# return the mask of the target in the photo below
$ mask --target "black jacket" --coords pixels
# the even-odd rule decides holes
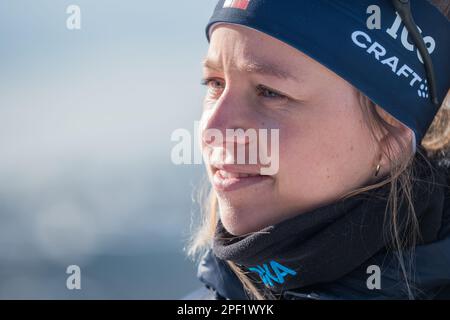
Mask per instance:
[[[323,283],[291,291],[285,291],[282,298],[289,299],[409,299],[407,291],[404,285],[405,282],[396,257],[392,251],[384,249],[344,277],[330,283]],[[442,222],[438,239],[432,243],[416,246],[415,253],[414,278],[409,279],[412,285],[411,289],[416,299],[450,299],[450,188],[447,188],[447,195],[442,214]],[[198,278],[205,285],[183,298],[187,299],[224,299],[239,300],[248,299],[239,280],[226,263],[215,256],[210,249],[203,257],[198,266]],[[371,265],[379,265],[381,272],[381,289],[368,289],[367,280],[369,276],[366,268]],[[447,177],[447,185],[450,185],[450,171],[448,167],[444,167],[444,171]]]

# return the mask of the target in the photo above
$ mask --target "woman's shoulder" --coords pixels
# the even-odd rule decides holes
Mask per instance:
[[[182,298],[181,300],[220,300],[221,298],[215,291],[210,289],[205,286],[202,286],[191,292]]]
[[[442,214],[441,228],[439,232],[439,239],[444,239],[450,236],[450,148],[446,151],[442,151],[437,155],[431,158],[431,162],[435,169],[438,177],[436,180],[443,185],[444,195],[444,200]]]
[[[226,262],[216,257],[211,248],[203,256],[199,264],[198,263],[197,275],[198,279],[203,283],[206,288],[212,292],[216,299],[246,300],[248,299],[242,284]]]

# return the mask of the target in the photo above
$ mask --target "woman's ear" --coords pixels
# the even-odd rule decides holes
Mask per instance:
[[[408,127],[396,119],[376,104],[377,111],[380,116],[385,121],[392,126],[392,130],[386,130],[379,142],[380,147],[379,151],[382,155],[380,164],[386,168],[389,164],[389,160],[386,155],[388,155],[392,159],[396,159],[399,161],[405,160],[413,153],[413,131]],[[379,159],[379,155],[377,155],[377,162]]]

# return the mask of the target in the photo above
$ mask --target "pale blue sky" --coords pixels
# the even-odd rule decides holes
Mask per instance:
[[[200,62],[207,49],[204,27],[215,5],[213,0],[178,1],[126,0],[93,0],[71,1],[45,0],[0,0],[0,220],[0,297],[72,297],[63,286],[65,264],[79,262],[93,286],[73,297],[128,297],[157,298],[165,275],[158,274],[157,270],[171,270],[170,281],[161,291],[160,297],[176,297],[195,285],[193,269],[185,270],[190,264],[183,259],[182,246],[189,228],[193,187],[198,184],[203,170],[201,166],[176,167],[170,162],[171,132],[178,127],[193,130],[193,122],[200,117],[202,95]],[[66,30],[66,7],[71,4],[80,5],[82,29],[73,31]],[[116,262],[121,261],[125,279],[120,284],[112,280],[119,277]],[[107,265],[104,255],[115,257],[132,256],[129,261],[118,258]],[[155,265],[155,271],[144,268],[138,272],[139,265]],[[100,276],[98,270],[110,271],[110,277]],[[164,256],[170,264],[179,264],[179,269],[165,265]],[[35,266],[43,272],[30,271],[29,265]],[[159,261],[149,262],[157,251]],[[136,277],[145,277],[145,281],[138,281]]]

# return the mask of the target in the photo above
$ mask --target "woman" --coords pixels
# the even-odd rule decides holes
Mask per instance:
[[[442,103],[450,86],[449,2],[418,0],[410,5],[400,1],[326,1],[237,1],[221,0],[217,5],[206,30],[210,45],[204,64],[204,83],[207,88],[202,119],[202,149],[212,187],[203,223],[193,238],[189,254],[203,253],[197,275],[206,286],[187,297],[193,299],[361,299],[450,298],[450,143],[449,106]],[[225,132],[231,129],[266,131],[277,138],[266,146],[277,156],[277,171],[262,174],[266,164],[260,155],[256,163],[238,163],[229,153],[243,147],[247,161],[250,157],[250,137],[232,140]],[[222,133],[226,140],[216,139],[211,132]],[[257,135],[259,149],[265,147]],[[412,12],[416,24],[407,17]]]

